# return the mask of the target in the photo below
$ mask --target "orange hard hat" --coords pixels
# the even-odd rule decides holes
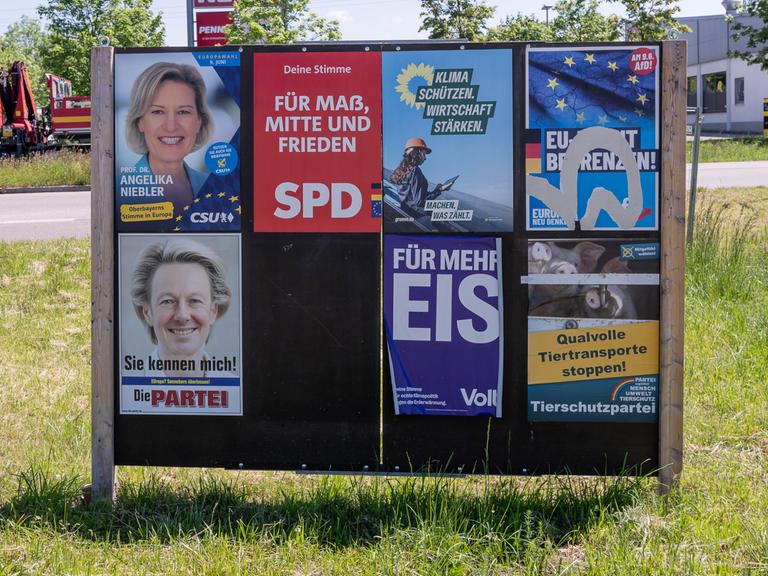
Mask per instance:
[[[418,137],[412,137],[407,140],[404,147],[404,152],[411,148],[420,148],[424,149],[427,154],[431,153],[431,150],[423,139]]]

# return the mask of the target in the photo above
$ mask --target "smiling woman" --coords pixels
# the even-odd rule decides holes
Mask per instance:
[[[189,153],[202,147],[207,141],[213,129],[211,117],[205,103],[206,89],[205,84],[198,70],[189,65],[166,62],[159,62],[150,66],[137,77],[131,92],[131,101],[126,120],[126,140],[133,151],[142,155],[136,165],[139,173],[149,173],[164,184],[164,200],[172,202],[174,214],[178,214],[193,201],[198,190],[205,180],[206,175],[190,168],[183,160]]]

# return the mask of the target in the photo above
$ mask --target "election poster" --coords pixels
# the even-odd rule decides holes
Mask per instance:
[[[240,240],[239,234],[139,234],[119,234],[119,332],[120,414],[183,415],[242,415]]]
[[[503,357],[503,300],[501,254],[501,240],[497,238],[384,235],[384,316],[395,410],[398,415],[501,416]]]
[[[654,230],[658,229],[659,152],[659,48],[655,45],[625,47],[528,48],[527,56],[527,86],[525,147],[527,230]]]
[[[597,240],[559,241],[537,240],[528,243],[528,275],[523,278],[529,292],[528,331],[528,416],[530,421],[585,422],[654,422],[658,420],[659,368],[659,243],[646,240]]]
[[[380,173],[381,151],[380,56],[377,52],[332,52],[254,53],[254,232],[379,232],[381,228],[381,194]]]
[[[115,221],[118,232],[239,231],[241,222],[240,185],[240,51],[210,51],[145,53],[117,53],[115,59]]]
[[[418,233],[507,232],[513,229],[513,184],[512,51],[508,49],[444,50],[383,52],[382,57],[384,232],[389,233]]]

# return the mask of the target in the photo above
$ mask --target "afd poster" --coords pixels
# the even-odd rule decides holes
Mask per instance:
[[[377,52],[334,52],[254,53],[254,232],[380,232],[381,199],[380,166],[381,159],[380,56]]]
[[[120,414],[242,415],[240,240],[239,234],[121,234],[118,238],[119,260],[119,316]]]
[[[646,240],[601,240],[557,241],[537,240],[528,243],[528,275],[523,279],[529,289],[528,338],[528,416],[530,421],[631,422],[654,422],[658,420],[659,364],[659,243]]]
[[[513,182],[512,51],[508,49],[482,50],[436,50],[383,52],[382,58],[384,233],[455,232],[509,232],[513,226]]]
[[[501,416],[503,357],[503,299],[500,239],[479,237],[405,236],[384,235],[384,318],[396,415]]]
[[[241,222],[240,189],[240,53],[236,51],[196,51],[198,52],[118,53],[115,57],[115,159],[116,230],[121,231],[164,232],[207,231],[239,231]]]
[[[654,230],[658,228],[659,154],[659,48],[655,46],[621,47],[528,48],[527,57],[527,121],[525,139],[527,230]]]

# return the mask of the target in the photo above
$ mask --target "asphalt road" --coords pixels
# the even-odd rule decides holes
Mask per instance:
[[[749,162],[728,162],[699,164],[697,188],[749,187],[758,186],[768,186],[768,161],[753,161]],[[686,171],[686,189],[690,186],[691,165],[688,165]]]
[[[90,235],[90,191],[84,191],[64,192],[0,194],[0,241],[27,240],[41,240],[64,237],[86,237]]]
[[[72,192],[0,194],[0,241],[27,240],[41,240],[68,236],[83,237],[90,235],[90,192],[75,191]],[[698,188],[768,186],[768,161],[754,162],[710,163],[699,165]],[[690,182],[690,164],[686,173],[686,188]]]

